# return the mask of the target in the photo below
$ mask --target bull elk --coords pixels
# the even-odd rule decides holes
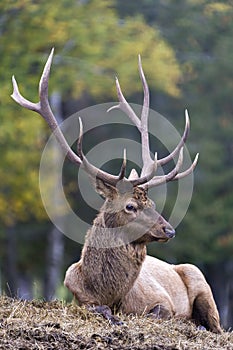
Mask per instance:
[[[77,153],[73,152],[64,137],[51,110],[48,99],[48,83],[53,54],[52,50],[42,74],[39,86],[39,103],[33,103],[26,99],[20,94],[15,78],[12,79],[14,90],[12,96],[15,101],[22,106],[38,113],[46,120],[66,155],[75,164],[83,167],[84,171],[94,180],[96,191],[104,197],[105,201],[91,228],[87,232],[85,242],[80,260],[69,267],[66,273],[64,284],[70,290],[81,305],[85,305],[102,314],[113,323],[120,323],[119,319],[114,315],[113,310],[119,310],[127,314],[150,314],[157,318],[183,317],[189,319],[211,331],[217,333],[221,332],[219,316],[211,290],[200,270],[196,266],[189,264],[172,265],[147,255],[146,245],[153,241],[166,242],[175,236],[175,230],[155,209],[155,204],[148,196],[148,189],[167,182],[180,179],[191,173],[196,165],[198,157],[198,153],[192,164],[187,170],[180,172],[183,156],[183,146],[188,136],[190,125],[187,110],[185,128],[182,138],[174,150],[166,157],[157,160],[157,155],[151,157],[148,134],[149,94],[147,83],[142,68],[141,61],[139,56],[139,70],[144,92],[144,101],[140,119],[123,96],[118,80],[116,78],[116,87],[119,100],[119,104],[111,108],[118,108],[125,112],[139,130],[141,137],[143,166],[139,177],[134,168],[126,179],[126,153],[124,152],[123,162],[118,177],[97,168],[88,161],[82,150],[83,128],[80,117],[80,134],[78,140]],[[173,169],[165,175],[161,176],[155,175],[157,167],[165,164],[173,159],[178,153],[178,160]]]

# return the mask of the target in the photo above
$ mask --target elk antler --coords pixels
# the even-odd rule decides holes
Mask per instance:
[[[147,174],[151,174],[152,170],[154,167],[154,163],[161,166],[167,163],[174,158],[174,157],[179,151],[179,157],[176,165],[172,171],[165,175],[161,176],[153,176],[153,178],[144,182],[143,187],[148,188],[170,181],[181,179],[191,173],[194,169],[197,163],[199,154],[196,154],[195,158],[192,164],[186,171],[179,173],[179,169],[181,168],[183,159],[183,146],[188,136],[190,128],[190,122],[188,112],[189,111],[185,110],[185,128],[182,136],[180,141],[173,151],[167,156],[163,158],[156,160],[152,160],[149,144],[148,127],[149,105],[149,91],[147,83],[142,67],[141,58],[139,54],[138,62],[140,77],[142,82],[144,94],[144,98],[142,110],[140,120],[125,98],[122,92],[118,79],[116,77],[116,86],[119,102],[120,103],[108,109],[108,112],[112,110],[117,108],[122,110],[128,116],[138,129],[141,135],[142,153],[142,157],[143,165],[140,178],[143,177],[147,177]],[[130,175],[129,179],[132,178],[136,175]],[[157,158],[155,155],[155,159]]]
[[[128,179],[125,178],[126,160],[126,152],[124,149],[124,156],[120,172],[118,176],[110,174],[99,169],[90,163],[82,152],[83,127],[81,119],[79,117],[80,133],[78,140],[77,155],[68,144],[63,134],[51,109],[48,98],[48,85],[51,66],[54,53],[54,49],[52,49],[44,68],[39,85],[39,103],[34,103],[26,99],[20,94],[16,80],[12,76],[13,90],[12,97],[17,103],[25,108],[36,112],[43,117],[53,132],[62,149],[68,158],[74,163],[83,167],[88,174],[92,177],[100,179],[104,182],[114,186],[121,180],[129,183],[134,186],[143,185],[149,187],[186,176],[193,170],[197,162],[198,154],[191,167],[182,173],[178,173],[182,163],[182,147],[188,135],[189,127],[189,121],[187,111],[186,114],[186,125],[184,133],[180,142],[170,155],[157,161],[157,156],[156,154],[154,160],[150,157],[148,130],[149,98],[149,91],[145,77],[142,68],[140,56],[139,57],[139,69],[144,91],[144,100],[141,117],[141,120],[137,117],[133,110],[125,99],[121,91],[120,84],[116,78],[117,91],[120,103],[110,109],[119,108],[125,112],[135,124],[141,133],[143,166],[140,177],[133,176]],[[180,151],[179,159],[176,166],[171,172],[164,176],[154,176],[158,165],[163,165],[172,159]]]
[[[13,89],[13,93],[11,96],[18,104],[25,108],[36,112],[42,116],[45,120],[53,132],[62,149],[68,158],[74,163],[82,166],[88,174],[92,177],[100,179],[104,182],[114,186],[116,186],[119,181],[123,179],[135,186],[146,182],[153,178],[156,168],[156,164],[151,168],[151,172],[149,174],[138,179],[130,180],[125,179],[126,157],[126,153],[124,150],[124,157],[120,173],[116,176],[103,171],[90,163],[84,155],[82,151],[83,126],[82,123],[81,118],[79,118],[80,129],[80,133],[78,141],[78,154],[74,153],[68,144],[63,134],[51,109],[48,99],[48,86],[50,70],[54,53],[54,49],[52,49],[44,68],[39,85],[39,103],[33,103],[22,96],[20,92],[14,76],[12,77]]]

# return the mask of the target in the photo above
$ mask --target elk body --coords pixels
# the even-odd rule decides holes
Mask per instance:
[[[122,194],[114,188],[107,188],[101,183],[101,194],[106,196],[106,200],[91,228],[87,234],[80,261],[70,266],[67,271],[64,283],[73,294],[81,305],[107,305],[108,307],[96,309],[112,320],[111,310],[116,309],[128,314],[153,314],[156,318],[184,317],[188,319],[194,319],[196,323],[201,325],[214,332],[220,333],[219,316],[211,290],[200,270],[192,264],[171,265],[146,254],[146,245],[153,241],[165,242],[174,237],[175,232],[169,224],[155,211],[153,202],[147,196],[146,191],[138,187],[134,188],[133,193]],[[98,184],[97,191],[100,189]]]
[[[148,88],[139,57],[139,69],[144,91],[144,101],[141,118],[138,118],[123,96],[118,80],[116,82],[119,104],[112,108],[119,108],[125,112],[137,127],[141,135],[143,168],[139,177],[133,168],[129,177],[125,178],[126,160],[125,151],[121,169],[118,176],[109,174],[97,168],[88,162],[82,151],[83,128],[80,118],[80,135],[78,141],[78,153],[74,153],[67,143],[50,108],[48,100],[48,82],[53,53],[52,52],[46,64],[41,78],[39,91],[40,102],[35,104],[25,99],[20,93],[16,82],[13,77],[14,91],[12,97],[23,107],[36,111],[45,119],[57,138],[63,150],[71,161],[79,165],[94,179],[96,190],[105,200],[103,205],[92,226],[87,233],[80,261],[68,267],[64,283],[77,299],[80,305],[89,305],[113,322],[120,322],[112,313],[113,310],[120,310],[127,314],[150,314],[157,318],[183,317],[188,319],[192,319],[197,323],[216,333],[221,333],[218,313],[211,290],[200,270],[195,266],[190,264],[172,265],[147,255],[146,245],[153,241],[166,242],[175,236],[175,231],[169,223],[156,211],[154,202],[148,197],[148,189],[163,183],[179,179],[191,173],[196,165],[198,156],[187,170],[180,172],[183,155],[183,146],[189,133],[189,118],[186,110],[186,126],[181,140],[173,152],[164,158],[158,159],[156,154],[153,159],[150,154],[148,132],[149,94]],[[179,153],[177,164],[168,174],[161,176],[155,176],[157,166],[161,166],[173,159]]]

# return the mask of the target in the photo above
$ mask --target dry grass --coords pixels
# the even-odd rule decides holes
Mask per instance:
[[[141,350],[145,349],[150,350],[179,350],[183,349],[208,350],[233,349],[233,332],[225,332],[221,335],[217,335],[206,331],[200,331],[190,322],[184,322],[180,320],[171,320],[167,321],[155,320],[145,317],[125,316],[120,314],[120,318],[124,321],[124,326],[113,326],[100,316],[92,313],[85,309],[72,304],[67,304],[59,301],[49,302],[45,302],[37,300],[31,302],[15,300],[5,297],[0,297],[0,349],[16,350],[55,349],[59,350],[68,349],[124,349]]]

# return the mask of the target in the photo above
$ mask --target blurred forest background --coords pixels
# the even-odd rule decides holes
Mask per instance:
[[[38,182],[38,175],[41,153],[50,133],[42,119],[18,106],[10,97],[12,91],[11,80],[12,73],[16,76],[23,94],[33,101],[38,99],[37,85],[42,68],[52,47],[56,48],[50,83],[50,96],[56,96],[54,104],[59,118],[64,119],[76,111],[94,104],[116,100],[114,77],[118,76],[125,94],[130,102],[141,103],[142,90],[137,68],[137,54],[141,53],[145,73],[150,87],[152,108],[168,118],[181,131],[183,127],[183,110],[188,107],[191,118],[191,136],[187,145],[192,157],[196,152],[200,152],[200,160],[195,171],[195,186],[191,204],[185,217],[177,229],[177,237],[166,245],[152,244],[149,253],[172,263],[189,262],[197,264],[205,274],[213,289],[224,327],[233,327],[233,165],[233,5],[231,0],[220,1],[202,0],[136,0],[132,1],[114,0],[40,0],[5,0],[0,2],[0,48],[1,52],[0,79],[0,144],[1,150],[0,171],[0,293],[23,298],[70,298],[62,283],[66,268],[79,257],[81,246],[59,233],[49,220],[41,200]],[[64,183],[71,197],[77,214],[87,210],[78,198],[77,169],[67,162],[64,172]],[[171,201],[176,192],[176,184],[171,184]],[[92,220],[95,213],[87,212],[87,220]],[[166,218],[169,207],[169,202],[163,214]]]

